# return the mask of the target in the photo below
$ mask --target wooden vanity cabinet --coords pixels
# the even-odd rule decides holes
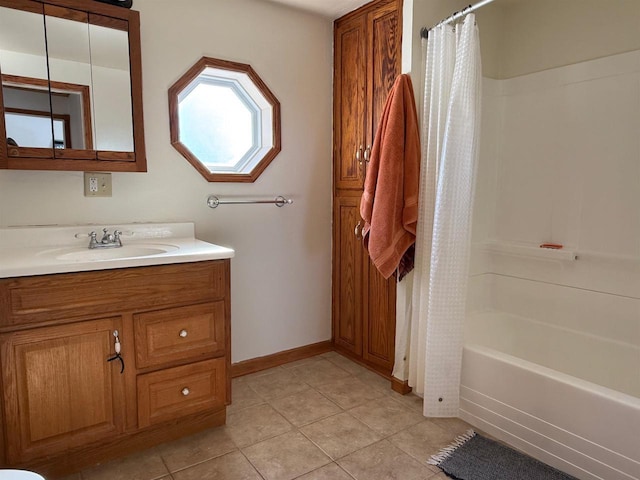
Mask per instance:
[[[24,468],[55,477],[79,470],[87,466],[226,422],[226,405],[230,403],[230,310],[229,259],[206,262],[0,279],[0,353],[2,390],[1,403],[0,468]],[[108,361],[115,353],[115,330],[120,341],[124,368],[118,359]]]

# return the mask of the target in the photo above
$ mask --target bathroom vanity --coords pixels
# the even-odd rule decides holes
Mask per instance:
[[[0,438],[0,466],[25,467],[46,475],[60,475],[146,447],[224,423],[226,406],[230,401],[230,295],[229,268],[233,250],[195,240],[192,224],[122,225],[124,248],[87,249],[90,227],[77,227],[0,230],[0,351],[2,394],[2,434]],[[36,237],[48,245],[29,244]],[[23,234],[28,240],[18,241]]]

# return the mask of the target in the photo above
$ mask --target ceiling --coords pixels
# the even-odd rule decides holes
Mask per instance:
[[[321,15],[332,19],[336,19],[347,13],[352,11],[372,0],[268,0],[273,2],[282,4]]]

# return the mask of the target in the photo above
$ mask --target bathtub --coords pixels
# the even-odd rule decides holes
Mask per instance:
[[[635,346],[596,337],[507,314],[492,312],[472,315],[467,320],[462,367],[460,417],[474,426],[541,460],[582,480],[640,480],[640,349]]]

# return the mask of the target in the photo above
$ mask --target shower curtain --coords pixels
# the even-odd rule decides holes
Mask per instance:
[[[471,237],[471,224],[480,121],[481,67],[478,31],[473,14],[468,14],[462,23],[455,25],[442,25],[430,31],[428,41],[423,39],[423,51],[426,55],[424,111],[422,121],[422,161],[414,279],[409,322],[409,344],[407,349],[409,366],[408,381],[417,393],[424,397],[424,415],[432,417],[458,416],[460,375]]]

